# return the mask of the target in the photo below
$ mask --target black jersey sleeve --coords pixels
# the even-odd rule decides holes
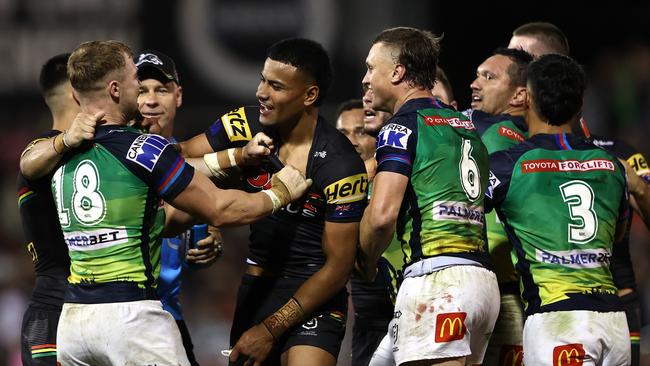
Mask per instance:
[[[377,172],[387,171],[402,174],[410,178],[412,170],[412,165],[415,158],[415,154],[417,142],[417,117],[412,115],[394,117],[390,119],[388,124],[382,128],[377,139],[376,152],[377,168]]]
[[[367,202],[368,178],[363,162],[347,139],[341,135],[342,141],[338,141],[340,146],[330,144],[328,150],[329,154],[314,172],[314,183],[322,192],[326,201],[325,220],[335,222],[353,222],[360,221]],[[348,146],[343,146],[345,142]]]
[[[218,151],[233,147],[240,147],[245,146],[247,142],[251,140],[256,133],[260,131],[259,118],[259,109],[256,107],[239,107],[228,112],[222,116],[209,127],[205,132],[205,134],[213,150]]]

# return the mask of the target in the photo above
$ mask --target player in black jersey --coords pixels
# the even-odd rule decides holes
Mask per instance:
[[[36,274],[35,286],[27,309],[23,318],[21,342],[22,361],[24,365],[56,365],[56,334],[70,263],[51,192],[50,183],[51,174],[39,179],[29,180],[19,173],[18,178],[18,198],[22,223],[28,250],[33,260]],[[28,146],[27,151],[37,141],[48,138],[68,128],[79,109],[72,96],[72,89],[66,73],[66,64],[70,54],[61,54],[51,58],[42,67],[39,80],[42,94],[53,118],[52,130],[43,134]]]
[[[366,201],[367,178],[362,160],[348,140],[319,115],[319,107],[332,80],[328,54],[318,43],[303,39],[289,39],[278,42],[269,48],[256,95],[260,106],[237,108],[227,113],[209,127],[206,133],[181,144],[182,154],[196,157],[216,151],[205,156],[205,161],[215,175],[221,176],[228,165],[242,166],[260,161],[251,157],[252,149],[240,149],[251,140],[267,155],[271,150],[261,147],[261,142],[268,144],[280,160],[297,168],[314,182],[303,199],[251,226],[249,266],[240,286],[231,335],[231,360],[252,359],[255,365],[270,364],[298,365],[307,362],[311,365],[334,365],[344,336],[347,307],[346,283],[353,267],[360,220]],[[243,188],[248,191],[257,191],[268,186],[276,168],[265,160],[258,164],[243,168]]]
[[[637,149],[619,140],[601,136],[592,135],[589,131],[583,118],[573,125],[573,132],[577,135],[582,135],[598,146],[608,151],[621,160],[626,167],[631,205],[647,224],[648,216],[650,190],[647,183],[650,183],[650,170],[644,157]],[[627,317],[632,354],[631,361],[633,366],[640,365],[640,333],[641,325],[639,300],[636,294],[636,285],[634,272],[629,251],[630,228],[632,220],[629,221],[622,241],[613,247],[610,269]],[[569,54],[569,44],[566,36],[557,26],[543,21],[523,24],[514,31],[509,44],[509,48],[520,48],[530,53],[535,57],[550,53]]]

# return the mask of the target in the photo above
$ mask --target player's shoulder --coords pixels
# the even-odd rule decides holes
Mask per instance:
[[[319,117],[317,124],[315,137],[316,143],[313,149],[314,151],[314,157],[325,154],[333,157],[358,156],[358,154],[348,138],[331,124],[323,118]]]
[[[246,141],[250,141],[257,132],[261,131],[261,126],[259,122],[260,114],[259,107],[253,106],[242,106],[231,110],[219,117],[210,127],[207,131],[212,135],[218,135],[223,133],[231,142]]]
[[[630,144],[620,139],[598,135],[592,135],[590,140],[593,144],[610,152],[619,158],[628,159],[633,156],[637,154],[642,155],[639,150]]]

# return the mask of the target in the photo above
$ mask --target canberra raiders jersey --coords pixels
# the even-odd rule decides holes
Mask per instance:
[[[622,141],[597,135],[591,135],[589,140],[596,145],[610,152],[618,158],[626,160],[638,176],[645,180],[646,183],[650,184],[650,168],[643,154],[633,147]],[[622,242],[614,247],[613,254],[611,260],[611,269],[615,284],[619,289],[626,288],[636,289],[636,284],[634,271],[629,250],[630,232],[632,221],[630,219]]]
[[[160,254],[160,237],[164,224],[164,213],[161,199],[171,200],[184,190],[193,177],[194,171],[163,137],[157,135],[143,134],[129,127],[114,126],[98,126],[94,142],[65,158],[52,178],[52,190],[64,236],[71,258],[70,284],[95,285],[116,282],[128,282],[148,290],[155,288],[159,272]]]
[[[366,193],[368,186],[368,179],[363,162],[348,139],[323,119],[318,118],[306,168],[306,176],[314,181],[305,196],[266,218],[251,225],[249,264],[259,265],[279,275],[297,278],[308,278],[320,269],[325,262],[325,256],[322,250],[322,238],[325,221],[338,222],[359,222],[366,204]],[[265,130],[259,121],[259,107],[241,107],[228,112],[210,126],[205,134],[214,152],[233,147],[243,147],[257,133],[263,131],[273,139],[277,151],[283,143],[272,129]],[[243,169],[243,189],[249,193],[271,188],[271,178],[275,170],[268,162],[259,166]]]
[[[539,134],[506,151],[498,152],[490,156],[491,170],[486,208],[495,207],[513,245],[516,256],[516,267],[521,276],[521,289],[527,315],[549,311],[572,310],[619,311],[618,299],[609,266],[616,229],[621,220],[627,219],[628,211],[625,172],[615,157],[581,138],[565,134],[550,135]]]
[[[33,301],[57,306],[61,306],[63,302],[63,295],[69,273],[70,261],[63,237],[50,187],[51,174],[34,180],[28,180],[19,173],[17,183],[17,194],[22,224],[28,250],[32,259],[37,278],[32,297]],[[58,135],[61,131],[51,130],[33,141],[33,143]]]
[[[487,255],[483,236],[484,222],[483,201],[489,172],[487,152],[477,133],[474,125],[469,118],[431,98],[408,100],[381,130],[377,142],[377,171],[404,174],[409,180],[398,218],[396,234],[402,245],[407,264],[429,257],[440,255],[465,257],[486,264]]]
[[[464,113],[469,115],[487,149],[489,154],[507,149],[522,142],[527,136],[527,126],[523,117],[506,114],[492,115],[479,110],[472,110]],[[516,291],[516,284],[519,278],[513,266],[510,255],[512,247],[508,239],[501,223],[498,219],[496,212],[493,211],[485,214],[489,253],[498,281],[502,285],[509,283],[514,285],[507,287],[501,287],[502,292],[512,287],[512,292]]]

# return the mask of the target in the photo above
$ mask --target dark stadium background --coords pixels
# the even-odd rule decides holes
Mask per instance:
[[[16,205],[15,183],[19,154],[30,137],[50,127],[49,113],[38,93],[37,80],[40,65],[52,55],[73,50],[82,41],[94,39],[121,39],[137,50],[152,48],[165,52],[176,60],[184,90],[184,104],[177,114],[177,137],[182,139],[200,132],[229,108],[255,103],[254,93],[266,47],[278,39],[291,36],[305,36],[321,41],[329,51],[335,68],[335,81],[321,113],[332,121],[339,102],[360,96],[360,81],[365,71],[364,60],[372,38],[383,28],[401,25],[425,28],[444,36],[440,65],[446,70],[461,108],[467,108],[476,67],[497,47],[507,45],[512,30],[525,22],[543,20],[557,24],[568,36],[573,57],[586,67],[590,81],[584,114],[594,132],[623,138],[650,156],[650,100],[650,2],[620,2],[601,5],[583,1],[461,2],[378,0],[288,0],[278,1],[244,0],[139,1],[127,0],[0,0],[0,144],[6,151],[0,155],[3,193],[0,197],[0,206],[4,214],[0,230],[0,364],[17,365],[20,321],[33,280],[30,259],[24,247]],[[227,231],[226,256],[209,269],[188,275],[183,293],[184,311],[194,338],[197,354],[203,365],[222,365],[226,360],[217,351],[226,347],[235,294],[246,250],[244,229]],[[648,231],[638,219],[634,221],[631,245],[641,300],[644,304],[643,323],[650,323],[650,240]],[[645,327],[642,337],[642,352],[650,354],[650,327]],[[348,366],[349,343],[342,350],[339,364]]]

